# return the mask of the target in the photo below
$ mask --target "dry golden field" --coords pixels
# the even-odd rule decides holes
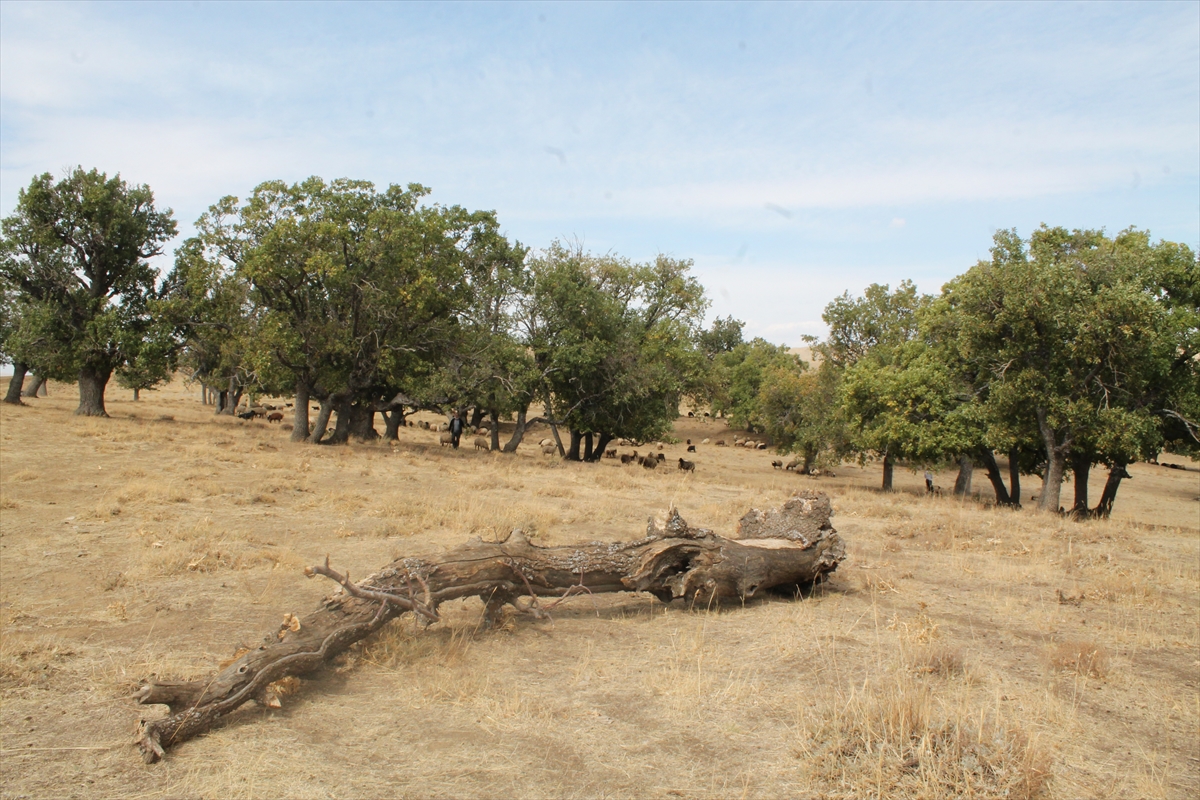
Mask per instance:
[[[0,791],[4,798],[749,797],[823,798],[1050,797],[1192,798],[1200,794],[1200,469],[1190,461],[1187,472],[1134,464],[1111,521],[1082,523],[955,498],[926,499],[920,475],[898,470],[895,494],[878,493],[878,467],[839,469],[837,477],[808,478],[771,469],[772,453],[700,445],[695,475],[615,464],[573,465],[536,452],[537,430],[518,456],[438,448],[435,434],[409,427],[398,442],[326,447],[290,444],[281,426],[214,417],[193,388],[178,383],[135,402],[111,386],[108,419],[75,418],[75,387],[52,383],[49,397],[0,408]],[[730,536],[747,508],[776,506],[798,487],[829,492],[850,555],[830,581],[803,598],[771,598],[710,612],[630,594],[572,598],[544,622],[518,617],[497,631],[483,628],[478,600],[443,606],[444,621],[424,630],[401,618],[272,710],[247,705],[220,729],[178,747],[160,764],[145,766],[132,745],[136,720],[164,709],[135,706],[127,697],[144,676],[196,678],[277,628],[284,613],[311,611],[333,585],[303,578],[301,569],[326,557],[359,579],[399,555],[432,553],[472,536],[495,537],[519,525],[544,544],[639,537],[648,517],[675,503],[688,521]],[[678,438],[729,437],[723,424],[683,418]],[[977,473],[975,491],[990,495],[985,477]],[[668,444],[668,467],[685,449]]]

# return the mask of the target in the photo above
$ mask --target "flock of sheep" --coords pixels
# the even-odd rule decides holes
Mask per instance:
[[[632,453],[618,454],[617,447],[605,449],[604,458],[620,459],[621,464],[638,464],[652,471],[667,459],[662,452],[640,455],[636,449]],[[245,420],[264,418],[269,422],[282,422],[284,415],[282,408],[292,407],[292,402],[281,407],[268,404],[254,404],[237,413],[238,417]],[[421,420],[415,422],[409,421],[408,426],[438,432],[440,446],[453,445],[453,437],[446,422],[436,423]],[[490,429],[485,425],[473,429],[473,446],[475,450],[491,450],[489,438]],[[733,437],[731,446],[764,451],[769,446],[766,442],[740,437]],[[543,455],[557,454],[558,445],[553,438],[543,438],[538,443]],[[801,459],[794,459],[785,465],[781,460],[772,460],[771,465],[776,469],[797,470],[801,465]],[[680,457],[677,464],[679,470],[685,472],[695,472],[696,462]],[[729,446],[725,439],[718,439],[714,442],[707,437],[699,443],[703,445],[713,444],[719,447]],[[689,453],[696,453],[696,446],[691,439],[686,439],[686,446]],[[622,439],[618,441],[618,446],[633,446],[632,442]],[[657,443],[657,451],[662,451],[664,446]]]

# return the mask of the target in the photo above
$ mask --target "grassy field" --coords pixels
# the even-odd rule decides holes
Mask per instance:
[[[1076,522],[1034,512],[996,509],[974,498],[925,498],[920,474],[898,470],[894,494],[878,493],[879,467],[844,466],[835,477],[810,478],[771,469],[772,453],[699,445],[695,475],[604,462],[572,465],[538,453],[539,430],[517,456],[439,448],[435,432],[405,428],[398,444],[295,445],[279,425],[216,417],[198,401],[199,389],[177,383],[134,402],[113,386],[107,419],[75,418],[75,387],[52,383],[49,397],[0,408],[0,793],[4,797],[339,797],[1012,797],[1196,797],[1200,788],[1200,471],[1190,460],[1185,471],[1133,464],[1110,521]],[[271,710],[245,706],[223,728],[172,750],[163,764],[144,766],[131,743],[138,717],[165,711],[135,706],[127,696],[146,676],[193,678],[275,630],[286,612],[309,612],[332,587],[300,573],[327,555],[359,579],[399,555],[434,553],[474,535],[490,538],[522,526],[539,543],[637,539],[648,519],[674,503],[688,521],[730,536],[749,507],[775,507],[800,487],[829,492],[850,556],[829,581],[804,598],[760,600],[718,611],[693,610],[635,594],[571,599],[547,623],[518,618],[498,630],[483,629],[478,600],[443,606],[444,621],[424,631],[402,618]],[[732,438],[722,423],[682,418],[679,439]],[[685,448],[667,444],[668,467]],[[986,501],[990,490],[980,473],[975,488]]]

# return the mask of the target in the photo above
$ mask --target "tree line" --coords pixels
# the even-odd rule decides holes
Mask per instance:
[[[999,504],[1021,504],[1020,475],[1041,474],[1045,482],[1038,507],[1057,510],[1064,475],[1075,475],[1074,512],[1107,515],[1128,463],[1168,450],[1196,453],[1200,398],[1200,268],[1192,250],[1131,228],[1118,234],[1044,227],[1023,240],[1014,230],[997,232],[991,256],[945,285],[939,296],[920,295],[909,281],[836,298],[823,312],[829,336],[810,340],[812,364],[763,339],[744,340],[742,322],[727,317],[702,327],[708,301],[687,260],[662,256],[643,264],[558,241],[535,251],[503,235],[495,213],[427,203],[428,188],[347,180],[262,183],[245,199],[225,196],[202,215],[164,276],[149,265],[178,231],[170,209],[157,210],[151,189],[79,167],[57,181],[47,172],[20,192],[16,211],[0,223],[0,356],[15,369],[6,402],[18,402],[25,374],[79,382],[79,415],[105,415],[104,391],[111,378],[137,393],[182,370],[214,396],[217,414],[234,414],[245,396],[293,396],[293,440],[327,444],[374,437],[377,414],[391,439],[414,409],[469,413],[474,425],[489,421],[493,449],[513,453],[533,422],[548,422],[564,458],[595,462],[614,438],[649,441],[667,436],[683,402],[769,436],[779,451],[799,453],[805,473],[850,457],[880,459],[887,490],[895,467],[958,463],[962,491],[976,463],[985,468]],[[1109,481],[1097,506],[1089,508],[1086,476],[1097,463],[1109,467]],[[500,443],[500,421],[513,422],[507,443]],[[1008,458],[1008,480],[1001,474],[996,455]]]

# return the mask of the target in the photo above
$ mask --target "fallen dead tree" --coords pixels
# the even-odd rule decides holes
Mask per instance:
[[[300,619],[288,613],[282,625],[256,649],[245,652],[209,679],[184,682],[152,681],[142,684],[132,698],[140,704],[166,704],[168,716],[140,722],[136,743],[148,764],[163,758],[165,749],[207,731],[247,701],[278,707],[275,682],[314,671],[400,614],[413,613],[430,623],[438,621],[438,605],[457,598],[480,597],[489,622],[497,622],[506,605],[539,618],[572,594],[633,591],[650,593],[666,603],[677,598],[707,608],[726,600],[742,602],[767,590],[794,591],[823,579],[845,557],[844,544],[830,524],[831,506],[824,493],[798,492],[780,508],[764,512],[752,508],[739,523],[739,538],[729,539],[688,525],[676,510],[663,522],[650,521],[646,536],[636,541],[545,547],[535,546],[517,529],[504,541],[486,542],[475,538],[435,559],[401,558],[357,585],[326,563],[305,569],[306,576],[324,575],[340,585],[315,611]],[[555,602],[542,606],[540,598],[555,598]]]

